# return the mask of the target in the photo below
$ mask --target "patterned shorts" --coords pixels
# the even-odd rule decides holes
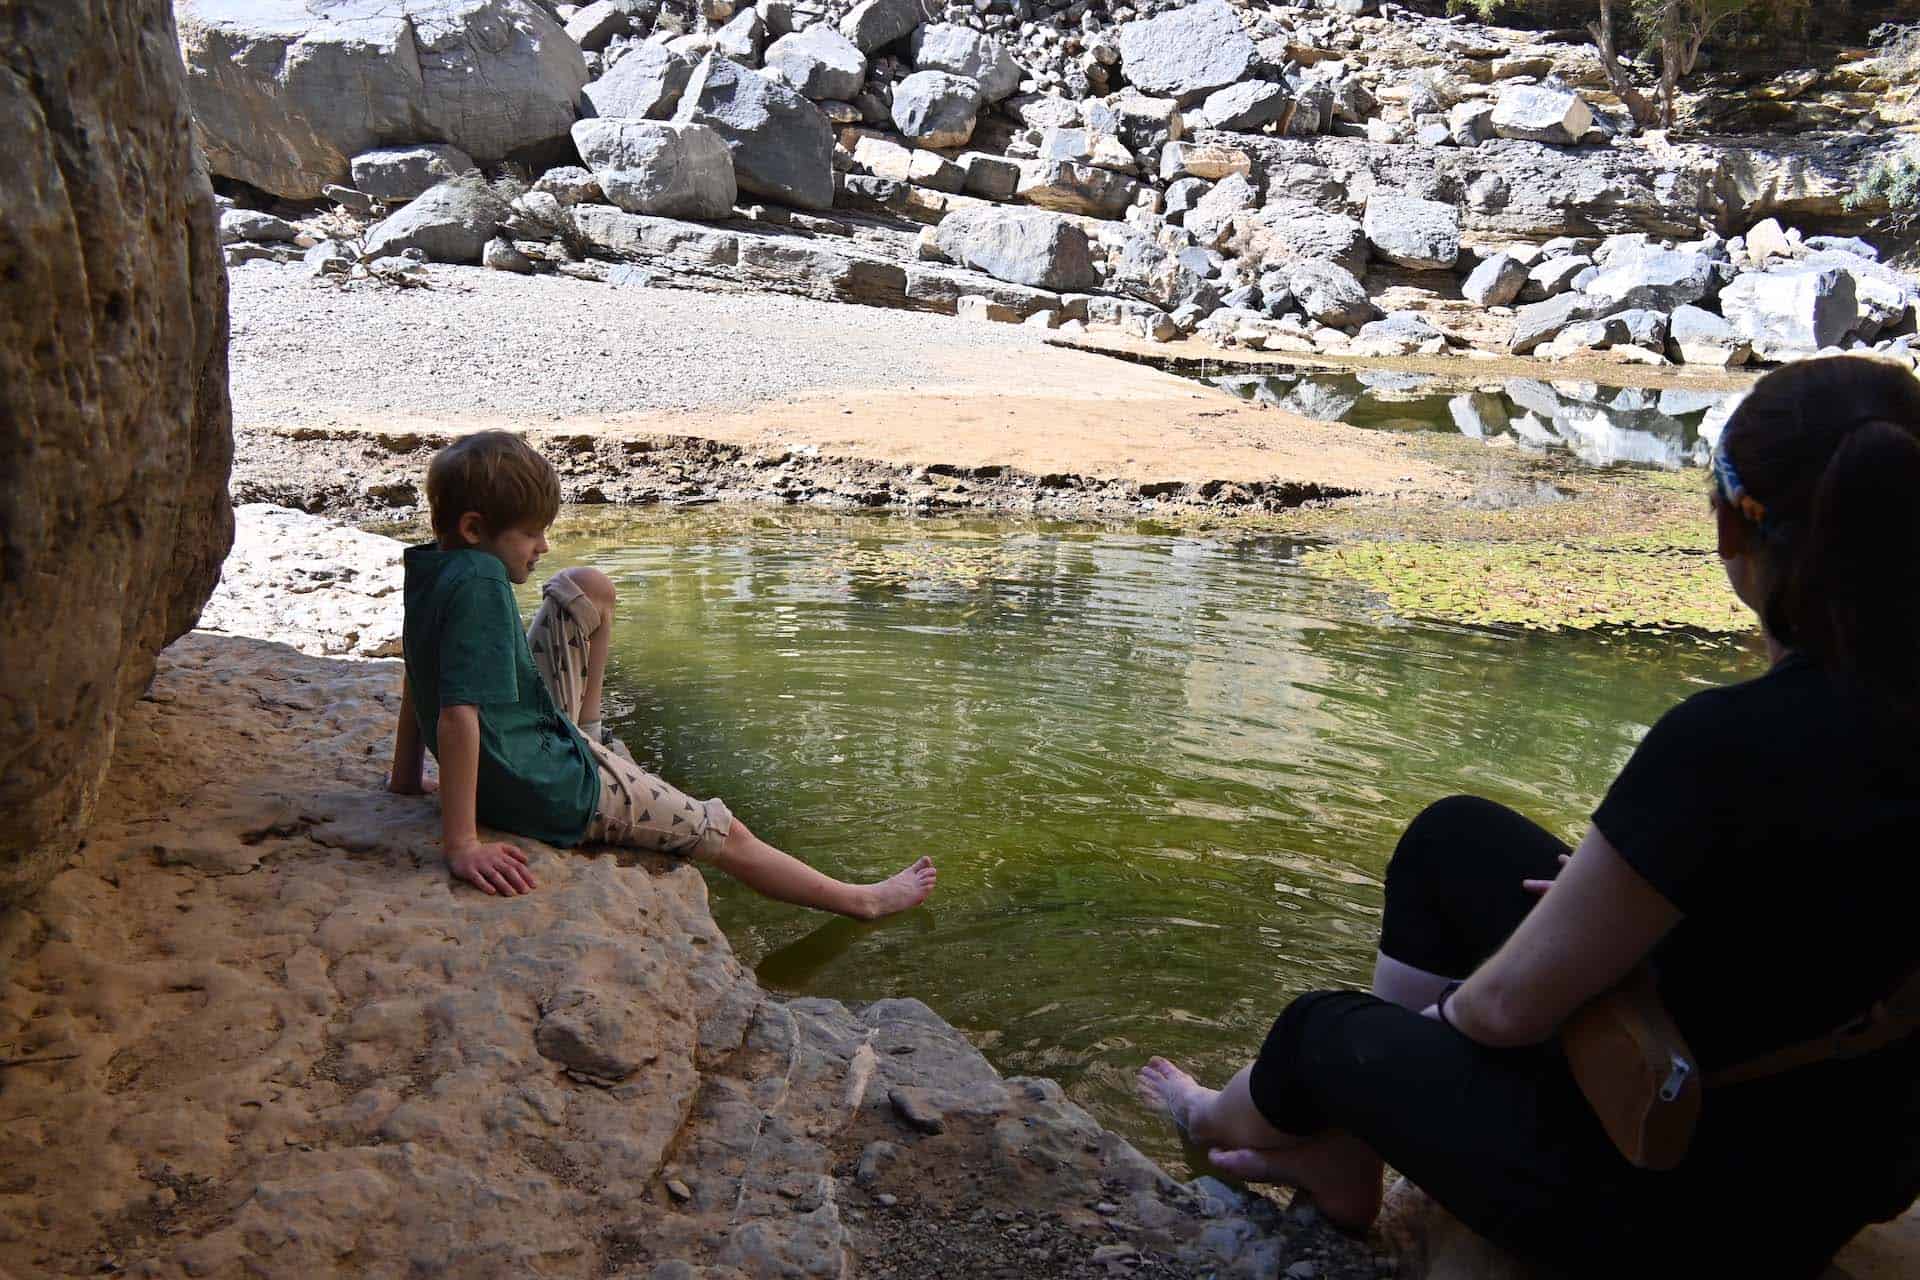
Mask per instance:
[[[734,820],[720,799],[696,801],[635,763],[625,744],[614,738],[605,744],[587,739],[601,778],[600,802],[582,843],[608,843],[683,856],[711,858],[723,845]],[[544,584],[541,606],[530,625],[527,636],[535,665],[560,711],[577,725],[590,651],[590,638],[601,622],[595,604],[564,571]]]

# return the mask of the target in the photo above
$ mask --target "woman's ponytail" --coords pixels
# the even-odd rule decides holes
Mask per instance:
[[[1893,716],[1912,725],[1920,718],[1920,378],[1891,362],[1859,357],[1830,357],[1790,365],[1763,378],[1729,421],[1722,446],[1764,515],[1757,527],[1767,589],[1763,618],[1776,639],[1820,663]]]
[[[1920,424],[1875,419],[1859,423],[1841,437],[1817,483],[1781,596],[1797,647],[1824,662],[1833,671],[1905,716],[1920,717],[1920,566]]]

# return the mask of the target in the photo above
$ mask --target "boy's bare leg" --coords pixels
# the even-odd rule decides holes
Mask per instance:
[[[851,884],[834,879],[758,838],[736,817],[722,849],[711,859],[714,865],[757,892],[777,900],[865,920],[877,919],[910,909],[926,899],[936,885],[937,871],[926,856],[886,880],[864,885]]]
[[[711,859],[714,865],[761,894],[777,900],[865,920],[877,919],[910,909],[926,899],[938,877],[930,859],[924,857],[886,880],[858,886],[834,879],[756,837],[744,823],[735,818],[722,849]],[[607,575],[596,569],[582,567],[562,571],[594,604],[600,624],[591,632],[576,724],[591,725],[602,719],[603,688],[617,601],[615,585]]]
[[[603,719],[603,688],[617,603],[615,583],[604,573],[592,568],[580,567],[563,571],[589,598],[599,616],[599,624],[589,635],[590,646],[584,676],[576,725],[591,725]]]

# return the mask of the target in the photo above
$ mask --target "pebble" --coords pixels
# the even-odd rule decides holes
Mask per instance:
[[[691,1200],[693,1194],[691,1188],[684,1182],[678,1179],[669,1179],[666,1183],[666,1188],[674,1200],[683,1203]]]
[[[920,1090],[900,1087],[889,1090],[889,1100],[896,1114],[910,1127],[924,1134],[937,1135],[945,1131],[944,1113]]]
[[[897,1205],[898,1197],[891,1193],[881,1193],[875,1197],[875,1201],[881,1208],[891,1208]]]

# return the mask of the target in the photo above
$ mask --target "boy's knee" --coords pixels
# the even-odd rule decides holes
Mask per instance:
[[[565,578],[605,612],[613,608],[617,600],[617,591],[613,580],[602,571],[589,567],[576,567],[562,571],[558,576]]]

